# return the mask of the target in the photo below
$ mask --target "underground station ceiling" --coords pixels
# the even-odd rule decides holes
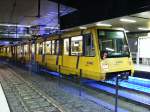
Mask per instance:
[[[53,1],[43,0],[0,0],[0,23],[7,24],[17,24],[29,26],[40,25],[44,25],[48,26],[53,27],[57,26],[57,3],[51,2]],[[61,16],[65,15],[75,10],[75,9],[68,6],[61,5]]]
[[[93,1],[89,0],[82,0],[78,1],[74,0],[0,0],[0,44],[7,43],[9,42],[3,42],[6,41],[12,41],[16,39],[17,38],[31,37],[35,33],[38,35],[48,34],[59,28],[58,21],[58,1],[61,5],[60,6],[60,25],[61,29],[76,28],[74,27],[83,26],[104,26],[116,28],[122,28],[126,30],[126,32],[134,32],[149,31],[150,29],[150,1],[148,0],[133,0],[135,1],[127,0],[97,0]],[[39,29],[38,30],[38,34],[35,30]]]

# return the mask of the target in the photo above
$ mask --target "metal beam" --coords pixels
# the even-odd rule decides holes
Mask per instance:
[[[0,38],[0,41],[21,41],[30,40],[28,38]]]
[[[67,5],[68,6],[73,7],[77,9],[78,10],[74,12],[67,15],[61,17],[61,28],[64,29],[69,28],[86,24],[93,23],[99,21],[107,20],[108,19],[112,19],[118,17],[129,15],[146,11],[150,10],[150,1],[148,0],[140,1],[142,0],[134,0],[136,1],[128,0],[93,0],[95,1],[89,0],[80,0],[80,2],[75,0],[61,0],[61,4]],[[53,1],[58,3],[58,0],[51,0],[49,1]]]
[[[139,31],[131,32],[127,32],[127,34],[137,34],[146,33],[150,33],[150,30],[145,30],[147,31]]]
[[[67,6],[71,6],[70,7],[78,9],[79,7],[78,3],[79,4],[76,0],[75,1],[73,0],[60,0],[62,1],[56,0],[47,0],[50,1],[62,4]]]

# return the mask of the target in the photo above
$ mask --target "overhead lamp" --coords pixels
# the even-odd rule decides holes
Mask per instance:
[[[78,27],[81,29],[87,29],[87,27],[83,26]]]
[[[113,25],[110,24],[102,23],[96,23],[96,26],[105,26],[109,27]]]
[[[131,23],[135,23],[137,21],[130,19],[129,19],[124,18],[120,19],[120,21],[125,22]]]
[[[141,30],[145,30],[143,31],[150,30],[150,28],[139,27],[138,29]]]
[[[7,27],[11,26],[24,27],[31,27],[28,25],[24,25],[12,24],[0,24],[0,26],[9,26]]]
[[[113,29],[120,30],[126,30],[124,28],[120,27],[116,27]]]
[[[50,29],[58,29],[58,27],[53,27],[47,26],[43,28]]]
[[[17,25],[17,27],[30,27],[32,26],[26,25]]]
[[[129,30],[124,29],[126,28],[119,27],[114,29],[121,30],[122,30],[126,32],[129,32]]]

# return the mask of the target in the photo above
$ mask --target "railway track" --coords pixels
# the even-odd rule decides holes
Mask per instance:
[[[133,111],[136,112],[141,112],[140,108],[138,107],[139,105],[145,107],[146,108],[149,108],[149,103],[148,105],[146,104],[147,105],[143,104],[141,105],[142,102],[140,103],[136,101],[134,101],[134,99],[132,97],[132,95],[129,97],[133,99],[126,98],[123,96],[119,97],[119,101],[120,99],[119,103],[120,101],[123,102],[121,101],[126,102],[127,105],[130,105],[129,109],[130,108],[129,110],[132,110],[130,109],[134,106],[138,109],[135,109],[139,111]],[[97,93],[103,94],[104,93],[99,92],[102,91],[107,92],[105,93],[104,94],[111,94],[113,98],[114,94],[113,91],[115,91],[115,90],[113,87],[112,90],[108,89],[111,91],[106,91],[99,88],[97,88],[87,85],[85,85],[85,82],[82,87],[85,88],[85,87],[91,89],[95,91],[96,89]],[[82,95],[87,96],[85,97],[89,97],[90,96],[83,94],[86,92],[82,91]],[[103,84],[99,84],[102,86],[106,88],[108,87],[108,85],[106,86],[107,85],[104,86]],[[113,110],[113,106],[114,105],[110,106],[111,110]],[[128,91],[126,91],[128,94],[129,96],[130,92]],[[139,97],[139,101],[140,101],[142,97]],[[147,109],[144,111],[147,112],[149,112],[150,110],[148,111],[147,110]],[[138,94],[134,95],[138,97]],[[96,98],[94,102],[96,102],[97,104]],[[133,103],[133,106],[129,104]],[[69,81],[69,86],[70,84],[70,79]],[[64,79],[67,81],[69,80]],[[13,68],[12,65],[11,68]],[[146,97],[145,99],[147,100]],[[107,108],[107,103],[106,106]],[[78,84],[77,86],[79,86]],[[93,95],[92,97],[94,97]],[[56,74],[55,75],[56,77]],[[64,81],[63,82],[64,84]],[[68,83],[67,84],[68,86]],[[120,94],[120,91],[119,92]],[[136,105],[138,106],[135,106]]]
[[[8,68],[5,69],[4,66],[2,70],[1,68],[0,71],[1,76],[7,85],[7,88],[11,89],[15,94],[15,95],[18,99],[20,102],[20,104],[24,110],[24,112],[64,112],[64,111],[61,107],[61,106],[57,104],[54,100],[45,94],[41,91],[34,87],[28,82],[21,77],[16,74],[12,69]]]

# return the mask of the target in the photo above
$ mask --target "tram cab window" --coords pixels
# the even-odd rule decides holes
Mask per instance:
[[[51,41],[46,41],[46,49],[45,53],[47,54],[51,54]]]
[[[74,36],[76,37],[72,37],[71,40],[71,55],[82,55],[83,51],[83,37],[81,36]]]
[[[83,47],[84,51],[84,56],[95,56],[95,50],[93,41],[92,34],[86,34],[82,35],[84,36],[84,43]]]
[[[99,44],[102,56],[101,54],[102,59],[104,56],[105,58],[107,53],[107,58],[116,57],[125,57],[129,56],[129,51],[126,38],[124,33],[123,31],[111,30],[98,30],[99,40]],[[105,57],[104,55],[105,53]]]
[[[64,39],[64,45],[63,43],[64,47],[64,49],[63,47],[64,51],[64,55],[69,55],[69,39],[67,38],[68,39]]]

